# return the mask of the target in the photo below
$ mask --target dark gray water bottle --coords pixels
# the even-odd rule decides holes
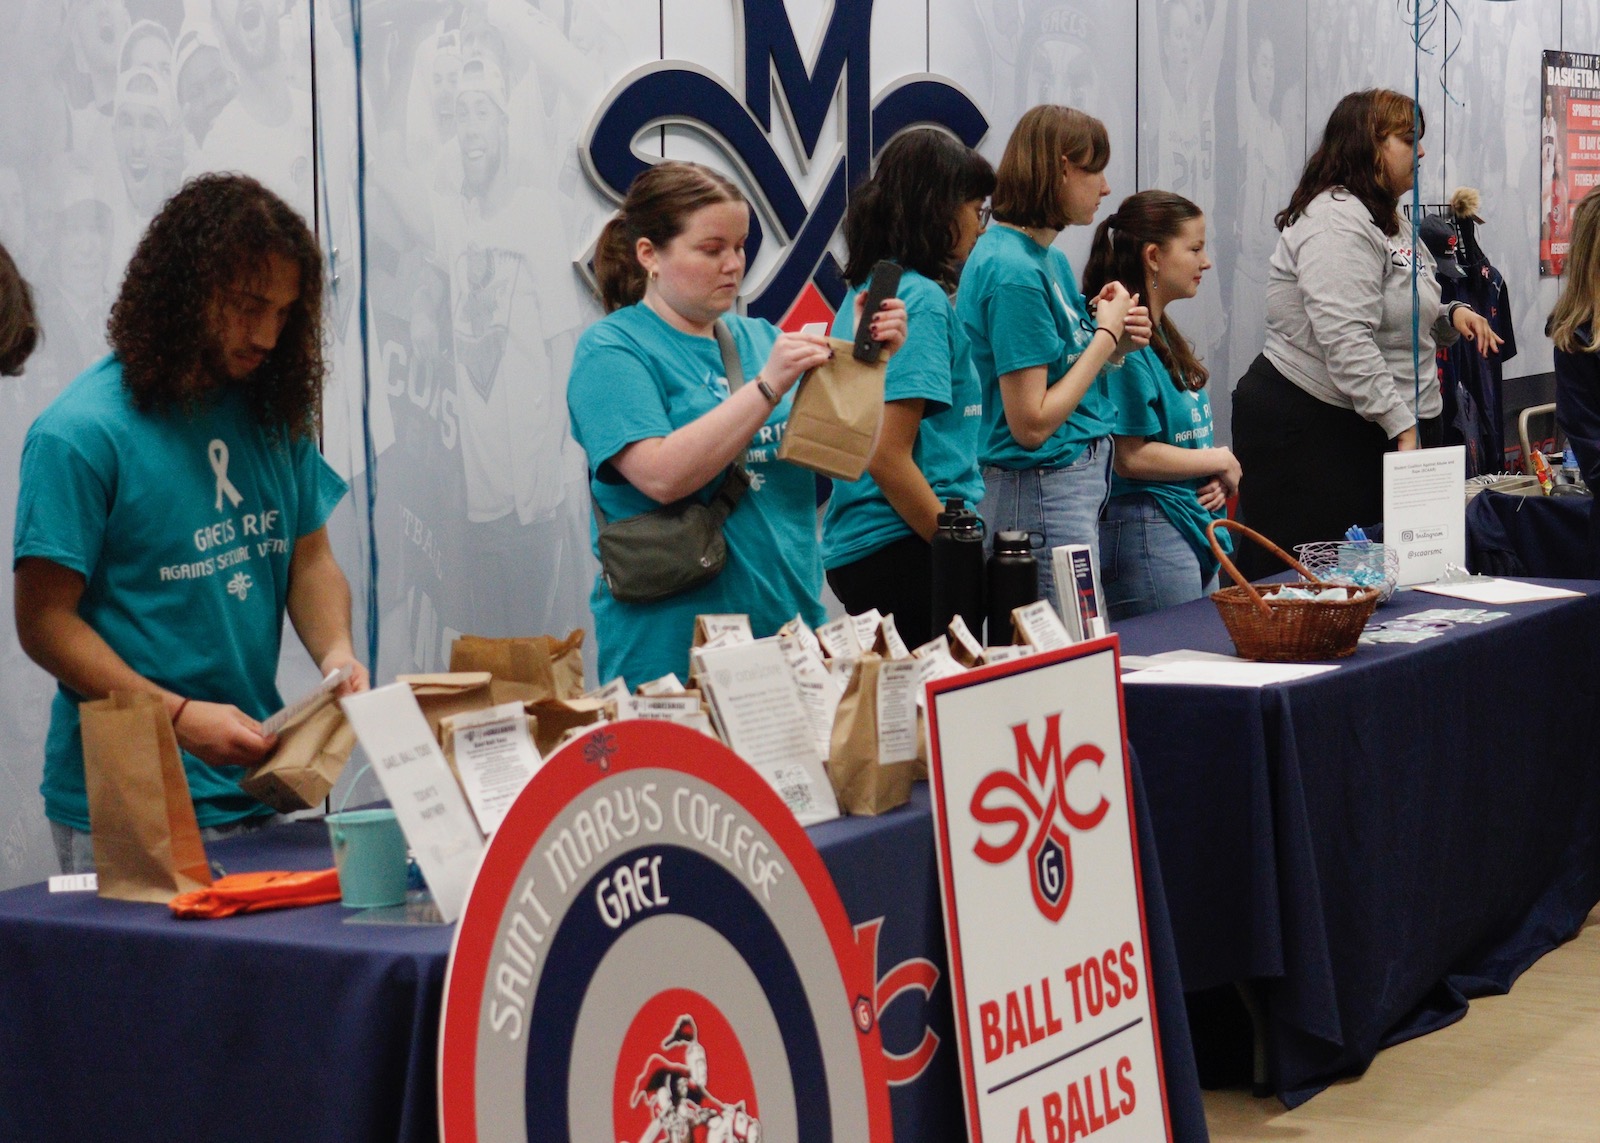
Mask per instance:
[[[988,562],[986,575],[987,589],[988,647],[1011,644],[1013,636],[1012,610],[1039,600],[1038,571],[1037,562],[1032,552],[1032,533],[1020,531],[1002,531],[995,534],[993,541],[993,552]]]
[[[935,637],[945,632],[952,618],[960,614],[975,638],[981,640],[984,611],[984,527],[982,519],[958,498],[946,501],[945,510],[938,515],[936,532],[932,540],[932,629]]]

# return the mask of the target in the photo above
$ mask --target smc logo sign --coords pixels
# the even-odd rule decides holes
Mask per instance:
[[[758,293],[746,299],[749,314],[779,323],[805,295],[813,294],[835,311],[847,291],[837,262],[827,248],[844,217],[848,191],[868,175],[873,157],[897,132],[916,125],[940,126],[972,146],[987,132],[987,120],[970,99],[951,82],[926,74],[904,76],[873,99],[869,83],[873,0],[836,0],[827,16],[814,59],[804,58],[782,0],[733,0],[738,56],[737,90],[702,67],[682,61],[661,61],[633,71],[608,97],[591,124],[582,154],[591,178],[602,191],[619,200],[647,161],[634,152],[635,141],[652,128],[682,126],[709,137],[723,152],[755,202],[746,256],[752,266],[764,242],[778,242],[783,253]],[[774,90],[796,149],[808,164],[817,157],[825,120],[837,102],[846,143],[812,201],[806,202],[772,141]],[[777,234],[764,233],[763,219],[774,222]]]
[[[988,774],[974,790],[969,811],[980,826],[1009,827],[998,842],[985,835],[974,846],[974,854],[984,862],[999,866],[1011,861],[1026,844],[1033,898],[1042,916],[1057,923],[1066,912],[1074,885],[1070,828],[1081,833],[1092,830],[1104,820],[1111,805],[1103,795],[1092,809],[1081,810],[1070,804],[1067,788],[1070,777],[1081,765],[1103,766],[1105,752],[1093,744],[1084,742],[1063,756],[1059,712],[1046,716],[1042,744],[1036,745],[1025,722],[1011,726],[1016,748],[1016,770],[1001,769]]]

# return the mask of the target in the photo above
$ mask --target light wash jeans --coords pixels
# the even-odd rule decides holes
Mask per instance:
[[[1099,519],[1108,498],[1112,453],[1109,437],[1091,443],[1073,463],[1064,467],[1015,470],[990,467],[984,469],[985,495],[978,508],[990,537],[1000,531],[1042,532],[1046,541],[1037,551],[1040,596],[1059,607],[1053,576],[1051,549],[1066,544],[1087,544],[1099,567]]]
[[[1217,578],[1214,573],[1208,582],[1202,582],[1200,561],[1195,551],[1170,522],[1155,499],[1144,492],[1110,498],[1100,529],[1103,585],[1109,615],[1113,622],[1162,609],[1203,597],[1216,588]]]
[[[92,873],[96,871],[93,854],[91,834],[52,820],[50,826],[62,874]],[[281,813],[267,816],[248,819],[227,825],[203,828],[199,831],[202,842],[211,842],[238,836],[291,820]]]

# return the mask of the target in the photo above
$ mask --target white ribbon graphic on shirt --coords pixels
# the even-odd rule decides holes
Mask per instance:
[[[213,439],[208,446],[208,454],[211,467],[217,479],[217,487],[215,505],[217,511],[223,511],[223,499],[225,495],[233,507],[238,507],[242,501],[242,495],[228,478],[227,473],[229,458],[229,451],[225,442],[220,439]]]

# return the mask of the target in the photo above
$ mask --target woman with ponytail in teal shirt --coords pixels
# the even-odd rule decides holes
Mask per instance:
[[[797,380],[831,355],[826,338],[779,331],[770,323],[733,314],[744,272],[750,208],[739,190],[722,175],[697,164],[665,160],[637,176],[619,213],[604,228],[594,258],[607,315],[580,338],[567,388],[574,437],[587,452],[593,496],[608,520],[622,520],[693,495],[708,502],[736,457],[744,459],[751,485],[723,525],[728,561],[717,578],[689,591],[650,603],[619,602],[599,575],[591,592],[601,681],[622,677],[632,686],[672,672],[686,679],[695,616],[707,613],[747,613],[757,637],[770,635],[798,613],[814,624],[823,618],[813,475],[775,458]],[[891,353],[904,341],[904,307],[892,301],[875,314],[874,330]],[[720,320],[730,331],[747,383],[732,392],[713,330]]]
[[[1172,301],[1194,297],[1211,262],[1206,251],[1205,217],[1193,202],[1166,191],[1144,191],[1129,197],[1097,230],[1083,279],[1086,291],[1116,280],[1146,296],[1155,333],[1149,346],[1133,354],[1109,377],[1114,412],[1115,463],[1109,501],[1101,528],[1102,583],[1112,621],[1188,602],[1214,590],[1218,566],[1206,533],[1207,524],[1225,514],[1226,499],[1238,490],[1241,465],[1227,447],[1214,447],[1212,413],[1204,387],[1209,375],[1165,310]],[[1227,531],[1217,536],[1224,551],[1232,551]]]

